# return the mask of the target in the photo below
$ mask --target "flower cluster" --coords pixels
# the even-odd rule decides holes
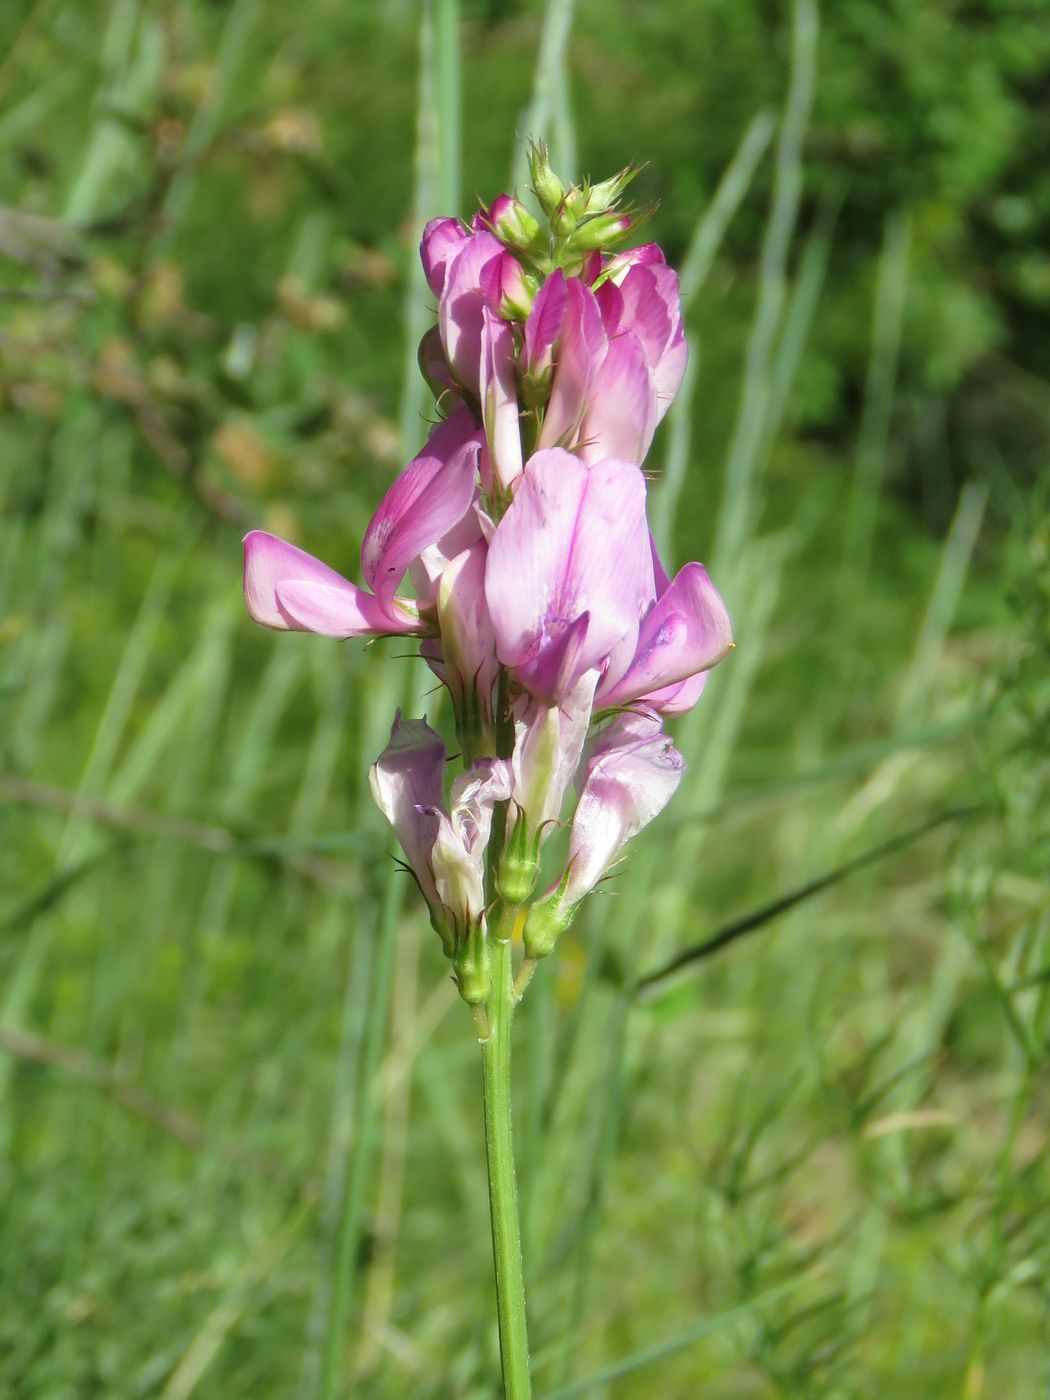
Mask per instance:
[[[642,461],[684,375],[686,350],[676,277],[655,243],[622,250],[632,218],[619,207],[629,170],[601,184],[564,188],[540,147],[531,150],[532,183],[546,223],[506,194],[475,216],[469,229],[452,218],[435,219],[424,230],[420,254],[439,317],[420,345],[420,363],[444,418],[384,497],[361,543],[363,589],[289,543],[257,530],[246,536],[244,590],[249,614],[262,625],[339,637],[418,636],[421,654],[449,692],[465,768],[446,795],[444,742],[424,721],[396,718],[389,745],[371,771],[372,792],[398,837],[468,1001],[482,1003],[488,994],[488,917],[494,903],[524,914],[525,952],[532,959],[546,955],[627,841],[661,811],[681,780],[685,764],[662,728],[663,716],[682,714],[698,702],[708,671],[732,646],[728,615],[702,564],[688,563],[671,579],[661,565],[648,526]],[[579,790],[563,871],[537,899],[541,847],[560,820],[572,784]]]

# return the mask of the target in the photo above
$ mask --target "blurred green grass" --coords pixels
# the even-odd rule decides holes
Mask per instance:
[[[519,1027],[518,1130],[538,1393],[602,1396],[966,1396],[1033,1394],[1047,1383],[1047,661],[1050,559],[1045,128],[1050,41],[1036,3],[825,6],[740,4],[482,3],[66,3],[10,3],[0,21],[0,703],[2,1386],[24,1397],[313,1395],[333,1348],[353,1396],[491,1396],[496,1378],[476,1052],[438,950],[394,865],[363,780],[398,703],[434,707],[423,673],[392,653],[253,631],[240,612],[238,534],[249,523],[274,527],[350,570],[377,495],[423,435],[428,408],[412,374],[415,338],[431,313],[413,252],[420,220],[504,188],[517,156],[513,133],[546,133],[575,174],[646,160],[639,197],[661,201],[652,229],[685,273],[694,375],[654,451],[654,518],[670,554],[708,559],[733,608],[739,649],[677,734],[692,763],[688,785],[529,993]],[[632,982],[725,925],[938,814],[977,805],[978,814],[946,823],[637,997]]]

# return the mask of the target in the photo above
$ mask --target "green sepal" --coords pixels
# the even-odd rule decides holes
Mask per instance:
[[[491,963],[491,951],[484,920],[480,919],[470,925],[465,937],[461,939],[452,957],[460,997],[469,1005],[481,1005],[488,1001],[492,988]]]
[[[509,905],[516,906],[526,903],[534,890],[539,871],[539,836],[530,837],[524,813],[519,813],[511,835],[499,864],[497,876],[497,890],[501,898]]]

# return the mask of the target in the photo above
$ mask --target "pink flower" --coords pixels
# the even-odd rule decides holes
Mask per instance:
[[[659,719],[652,715],[622,714],[615,719],[593,740],[586,758],[580,796],[573,822],[564,875],[530,911],[525,930],[525,946],[529,957],[546,956],[560,932],[570,924],[581,901],[605,875],[624,846],[661,812],[681,782],[686,763],[661,728]]]
[[[438,309],[438,322],[447,360],[456,382],[476,398],[479,393],[481,342],[484,309],[489,303],[485,290],[487,265],[507,256],[498,240],[487,231],[470,235],[448,254]],[[490,308],[498,313],[498,302]]]
[[[627,333],[637,340],[643,352],[656,399],[656,423],[661,421],[678,391],[684,374],[687,356],[677,274],[664,264],[661,258],[637,259],[628,264],[626,273],[621,278],[618,270],[598,288],[597,296],[606,330],[612,340]],[[639,255],[645,249],[631,250]]]
[[[430,220],[424,228],[420,246],[420,256],[427,282],[435,296],[440,296],[444,286],[447,265],[450,259],[470,236],[456,218],[443,217]]]
[[[527,463],[513,499],[490,541],[484,586],[500,661],[512,669],[518,683],[539,699],[555,705],[571,693],[588,670],[603,668],[614,649],[624,655],[623,669],[636,647],[639,623],[655,597],[652,560],[645,517],[645,482],[637,465],[610,459],[588,468],[571,454],[556,448],[536,453]]]
[[[642,463],[658,425],[677,392],[685,370],[686,350],[676,274],[644,248],[636,262],[627,253],[607,264],[595,293],[579,278],[566,278],[560,269],[544,282],[526,322],[521,366],[525,401],[542,404],[548,394],[538,446],[575,449],[587,463],[611,457]]]
[[[652,554],[657,597],[641,622],[635,652],[622,675],[608,669],[599,686],[596,703],[600,709],[640,702],[663,713],[682,713],[696,703],[704,683],[696,679],[724,658],[732,646],[732,626],[723,602],[702,564],[687,563],[670,582],[654,550]]]
[[[245,537],[244,594],[249,615],[258,623],[279,630],[304,630],[340,638],[384,634],[421,633],[434,630],[422,615],[431,599],[413,600],[397,596],[396,591],[410,565],[468,514],[475,492],[475,476],[481,439],[467,408],[461,408],[434,431],[421,453],[406,467],[387,492],[365,534],[361,554],[363,576],[373,592],[362,590],[314,557],[266,532],[253,530]]]
[[[495,752],[493,700],[499,670],[493,624],[488,610],[484,587],[487,546],[481,537],[451,560],[440,575],[437,593],[437,610],[441,640],[423,642],[423,654],[449,690],[456,716],[456,729],[468,761],[477,753]]]
[[[590,404],[598,392],[598,381],[605,368],[609,353],[609,343],[603,327],[599,306],[593,294],[577,278],[565,281],[564,302],[556,290],[533,337],[537,365],[542,364],[551,352],[550,336],[554,336],[557,342],[555,351],[556,369],[538,440],[538,447],[575,447],[580,440],[580,429]],[[629,454],[620,454],[611,449],[593,458],[622,456],[624,460],[640,462],[641,458]],[[560,304],[562,308],[561,324],[556,328],[551,324],[553,307]],[[527,350],[529,346],[527,322],[525,341]]]
[[[489,463],[496,482],[506,492],[523,470],[519,407],[515,377],[515,347],[511,328],[487,307],[483,308],[480,353],[479,388],[483,423],[487,439]]]

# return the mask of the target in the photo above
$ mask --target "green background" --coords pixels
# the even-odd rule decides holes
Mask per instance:
[[[342,1393],[362,1397],[492,1397],[497,1381],[477,1047],[415,892],[398,872],[365,779],[399,703],[441,717],[422,668],[391,643],[364,647],[253,629],[239,602],[239,536],[252,525],[276,529],[354,577],[361,535],[381,492],[422,440],[433,410],[414,374],[415,343],[434,313],[414,255],[421,220],[523,184],[520,137],[545,135],[564,174],[605,176],[630,160],[646,164],[633,189],[685,283],[693,375],[648,458],[655,525],[668,559],[707,561],[733,612],[738,647],[675,736],[691,763],[686,785],[537,977],[517,1021],[516,1120],[537,1395],[632,1397],[1035,1396],[1048,1384],[1047,1042],[1050,1008],[1048,681],[1050,366],[1050,13],[1044,0],[806,0],[496,1],[324,0],[7,0],[0,24],[0,1390],[20,1398],[314,1396],[326,1337],[345,1334]],[[635,980],[735,925],[728,945],[638,992]],[[777,902],[830,874],[842,877],[780,909]]]

